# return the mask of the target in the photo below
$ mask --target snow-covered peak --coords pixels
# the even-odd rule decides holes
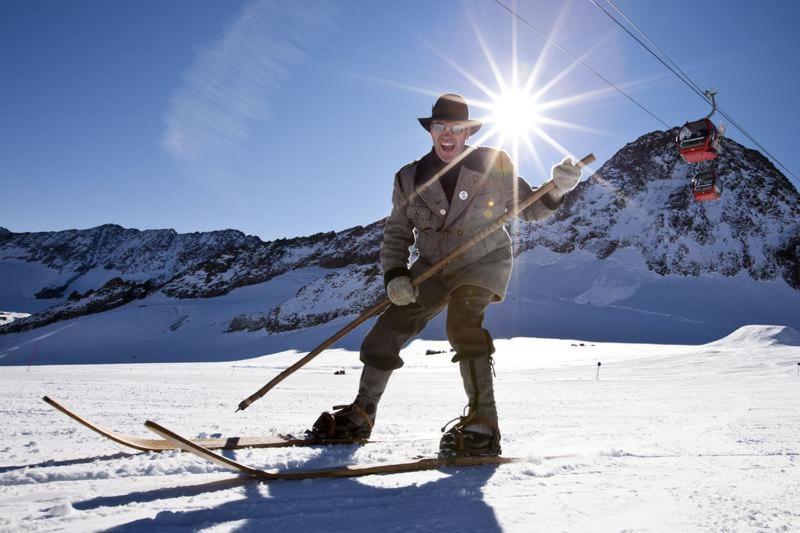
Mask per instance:
[[[141,231],[112,224],[107,224],[86,230],[67,230],[55,232],[13,233],[0,234],[0,259],[15,259],[41,263],[46,266],[61,272],[85,273],[94,268],[116,271],[128,277],[148,277],[164,279],[172,277],[179,271],[209,256],[252,243],[261,242],[258,238],[247,236],[236,230],[228,230],[180,234],[171,229]]]
[[[758,152],[748,149],[729,139],[723,139],[723,151],[716,161],[690,165],[681,159],[674,145],[676,130],[650,132],[620,150],[570,196],[553,220],[522,226],[518,240],[521,251],[539,245],[561,253],[583,248],[603,259],[619,248],[631,247],[640,250],[649,270],[662,275],[674,274],[686,276],[716,275],[733,276],[743,272],[757,280],[783,279],[795,288],[800,286],[800,196],[788,179]],[[715,169],[724,190],[719,201],[698,202],[693,199],[689,186],[691,176],[708,169]]]

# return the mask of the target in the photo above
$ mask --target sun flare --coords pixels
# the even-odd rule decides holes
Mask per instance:
[[[512,142],[518,142],[520,138],[528,135],[535,130],[539,122],[538,104],[534,96],[520,89],[513,88],[502,92],[490,106],[488,121],[494,124],[501,135]]]
[[[481,121],[485,126],[468,141],[471,146],[482,146],[485,142],[509,152],[515,164],[532,164],[541,175],[549,175],[549,164],[545,164],[540,154],[543,149],[555,150],[559,157],[575,157],[557,138],[555,130],[570,130],[608,135],[613,133],[559,118],[559,111],[590,101],[613,96],[615,91],[611,88],[592,89],[585,92],[565,94],[559,83],[577,67],[582,59],[576,58],[560,70],[545,77],[548,47],[544,46],[536,59],[528,58],[522,63],[518,55],[516,18],[511,17],[512,44],[510,57],[505,61],[498,61],[480,30],[476,19],[468,12],[475,40],[480,47],[493,76],[494,84],[467,69],[423,37],[418,38],[428,49],[465,78],[479,92],[477,96],[464,94],[471,109],[471,117]],[[431,88],[415,86],[390,80],[378,79],[383,82],[404,89],[435,97],[445,92],[441,87]],[[554,34],[567,15],[563,11],[550,34]],[[601,39],[580,56],[585,58],[601,44]]]

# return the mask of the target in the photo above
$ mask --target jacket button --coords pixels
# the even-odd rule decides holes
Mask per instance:
[[[462,254],[459,258],[459,261],[464,261],[465,258]]]
[[[457,233],[457,235],[461,236],[463,232],[461,231],[463,230],[458,230]]]
[[[446,210],[442,208],[441,210],[440,208],[439,214],[443,216],[446,215]]]

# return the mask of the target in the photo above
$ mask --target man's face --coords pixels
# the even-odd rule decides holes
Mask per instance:
[[[430,131],[435,151],[438,157],[445,163],[449,163],[463,152],[467,138],[469,137],[469,126],[464,122],[442,120],[438,120],[431,123]],[[453,132],[453,129],[457,130],[457,134]]]

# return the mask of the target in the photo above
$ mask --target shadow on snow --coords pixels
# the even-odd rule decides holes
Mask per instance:
[[[195,485],[164,488],[118,496],[96,498],[72,504],[77,510],[88,510],[108,506],[119,506],[175,498],[191,497],[210,492],[243,487],[243,498],[225,502],[215,507],[180,511],[162,511],[152,518],[136,520],[111,529],[116,532],[130,532],[146,530],[194,530],[228,523],[239,531],[288,530],[338,531],[413,530],[421,531],[438,530],[501,531],[493,509],[483,499],[483,488],[495,471],[497,464],[444,470],[447,476],[419,484],[413,483],[400,487],[372,487],[355,478],[326,479],[303,481],[266,482],[240,477]],[[327,467],[333,458],[344,463],[351,462],[356,446],[344,454],[330,447],[324,447],[321,454],[305,464],[304,469]]]

